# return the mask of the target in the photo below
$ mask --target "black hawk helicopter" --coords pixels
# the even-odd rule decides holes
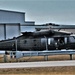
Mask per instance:
[[[19,51],[42,51],[47,49],[50,50],[55,50],[60,49],[58,50],[65,49],[75,49],[75,41],[74,36],[70,36],[73,34],[69,32],[59,31],[52,30],[48,29],[50,30],[43,30],[32,32],[22,32],[22,35],[19,36],[14,38],[0,41],[0,50],[13,51],[15,51],[17,47],[18,52]]]

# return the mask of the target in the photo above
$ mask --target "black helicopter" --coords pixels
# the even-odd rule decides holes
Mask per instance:
[[[65,49],[75,49],[75,40],[73,36],[72,35],[71,37],[72,33],[60,31],[50,30],[40,30],[42,31],[28,32],[22,32],[22,35],[19,36],[12,39],[9,39],[0,41],[0,50],[13,51],[15,51],[17,49],[19,51],[42,51],[47,49],[50,50],[55,50],[60,49],[58,50]]]

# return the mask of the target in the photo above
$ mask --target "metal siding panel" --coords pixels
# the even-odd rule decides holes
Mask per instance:
[[[31,32],[35,31],[35,26],[21,26],[21,32],[27,32],[25,31],[30,32]]]
[[[4,40],[4,25],[0,25],[0,40]]]
[[[10,26],[11,25],[6,25],[6,39],[15,37],[19,36],[19,25],[15,25],[14,27],[14,25]]]
[[[25,14],[20,13],[12,12],[0,11],[0,23],[24,23],[25,18],[24,20],[25,17]]]

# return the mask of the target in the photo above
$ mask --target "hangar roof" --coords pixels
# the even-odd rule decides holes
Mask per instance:
[[[0,11],[8,12],[19,13],[25,14],[25,12],[18,11],[6,10],[0,9]]]

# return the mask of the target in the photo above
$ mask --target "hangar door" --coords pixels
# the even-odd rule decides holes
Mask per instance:
[[[19,36],[20,32],[19,27],[19,25],[6,25],[6,39],[10,38],[8,39]]]
[[[4,25],[0,25],[0,40],[4,40]]]

